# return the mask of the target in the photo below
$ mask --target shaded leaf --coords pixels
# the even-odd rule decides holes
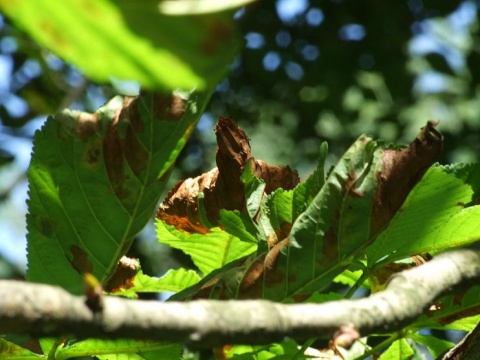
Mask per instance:
[[[241,213],[238,211],[232,211],[220,210],[220,218],[219,222],[224,228],[226,232],[237,237],[241,240],[253,243],[258,243],[258,238],[254,235],[258,235],[258,229],[252,221],[250,217],[245,213]]]
[[[104,285],[115,270],[117,262],[129,248],[134,237],[145,225],[153,214],[174,162],[194,127],[199,115],[198,108],[204,104],[205,98],[192,94],[188,100],[177,94],[164,95],[146,94],[136,98],[115,97],[93,114],[67,110],[47,120],[44,126],[35,134],[33,155],[28,173],[29,193],[27,222],[28,230],[28,261],[27,280],[59,285],[74,293],[81,294],[83,290],[82,273],[91,273]]]
[[[294,190],[292,212],[292,217],[295,221],[301,213],[304,212],[311,203],[324,184],[325,180],[324,168],[328,150],[328,144],[324,141],[320,146],[317,166],[313,173],[307,178],[307,180],[297,185]]]
[[[292,204],[295,191],[291,190],[287,191],[281,188],[276,190],[265,198],[265,205],[268,210],[268,217],[274,229],[280,230],[284,223],[291,224],[293,220],[292,211]]]

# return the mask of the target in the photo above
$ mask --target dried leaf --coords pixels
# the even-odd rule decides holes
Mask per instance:
[[[443,146],[443,136],[434,128],[438,123],[433,121],[429,121],[409,147],[400,150],[396,149],[388,149],[383,152],[382,159],[382,169],[378,176],[378,189],[376,194],[375,203],[371,225],[372,234],[377,234],[385,228],[405,200],[408,194],[418,182],[433,163],[439,155]]]
[[[137,273],[140,269],[140,265],[139,260],[135,258],[131,258],[124,256],[118,261],[115,271],[108,280],[105,286],[105,291],[111,293],[115,293],[124,290],[128,289],[134,286],[134,280]]]
[[[292,189],[299,183],[298,173],[287,166],[270,165],[261,160],[255,160],[252,155],[248,137],[244,131],[234,123],[233,119],[221,117],[215,128],[218,147],[216,158],[217,167],[195,178],[190,178],[179,182],[169,193],[157,213],[158,218],[177,228],[188,232],[207,233],[209,228],[202,222],[198,206],[198,197],[200,193],[204,193],[203,201],[208,222],[214,226],[218,226],[220,217],[220,209],[243,211],[246,211],[245,196],[245,188],[241,178],[246,165],[250,162],[254,174],[265,182],[265,191],[267,195],[277,188]]]

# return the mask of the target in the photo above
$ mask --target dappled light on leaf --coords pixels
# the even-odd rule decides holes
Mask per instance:
[[[42,129],[36,133],[34,141],[34,152],[28,173],[29,185],[29,213],[27,217],[28,235],[28,265],[27,278],[31,281],[42,282],[59,285],[75,293],[82,293],[82,274],[91,273],[104,285],[114,272],[118,261],[127,252],[135,236],[146,224],[154,212],[175,160],[193,129],[199,116],[197,102],[202,101],[205,94],[192,94],[190,98],[178,93],[160,94],[143,94],[138,97],[115,97],[93,114],[72,110],[66,110],[48,119]]]

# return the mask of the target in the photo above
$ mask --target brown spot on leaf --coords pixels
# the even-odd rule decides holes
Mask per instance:
[[[339,259],[338,244],[338,236],[335,231],[334,227],[329,227],[325,234],[323,244],[323,250],[322,252],[324,256],[322,259],[322,263],[328,264],[329,263],[335,262]],[[338,222],[333,222],[336,223]]]
[[[102,144],[100,139],[98,138],[99,139],[94,139],[86,148],[84,157],[84,161],[88,164],[92,166],[96,166],[100,159],[101,161],[102,151]]]
[[[46,215],[40,215],[36,217],[36,222],[38,231],[45,236],[50,238],[54,237],[55,232],[57,227],[57,222],[53,219]]]
[[[437,122],[429,121],[409,147],[401,149],[391,149],[385,150],[382,156],[382,169],[378,174],[378,189],[376,194],[371,227],[371,233],[375,235],[382,231],[404,202],[408,194],[418,182],[437,158],[441,151],[443,144],[443,137],[435,128]]]
[[[72,259],[68,259],[74,269],[80,274],[91,273],[93,272],[93,267],[89,260],[88,261],[88,256],[86,252],[82,249],[75,245],[71,245],[70,250],[72,255]]]
[[[114,272],[107,281],[104,287],[106,292],[113,293],[118,292],[124,289],[128,289],[134,286],[134,279],[140,267],[138,259],[123,256],[118,262],[116,268]]]
[[[154,117],[160,120],[173,121],[180,121],[183,117],[185,113],[186,109],[186,100],[181,96],[177,94],[173,93],[167,94],[162,94],[156,93],[152,95],[153,97],[153,107],[151,110]]]
[[[82,112],[76,119],[75,126],[75,133],[82,141],[86,141],[97,132],[101,129],[101,125],[98,120],[98,114],[95,113],[91,114]]]
[[[311,295],[312,294],[299,294],[291,297],[292,301],[296,303],[301,303],[308,299]]]
[[[176,184],[158,210],[157,217],[174,226],[185,231],[205,233],[208,229],[201,221],[198,206],[198,196],[200,192],[204,192],[204,205],[208,221],[213,225],[218,225],[220,209],[245,211],[245,192],[244,185],[240,178],[247,164],[251,163],[254,174],[265,181],[267,194],[280,187],[287,190],[294,188],[299,182],[298,174],[288,167],[283,166],[269,165],[260,160],[255,160],[252,155],[248,137],[243,130],[236,125],[232,119],[226,118],[220,118],[218,123],[215,127],[218,147],[216,158],[217,167],[197,177],[184,180]],[[180,221],[180,217],[185,219]],[[199,226],[204,228],[202,231]]]

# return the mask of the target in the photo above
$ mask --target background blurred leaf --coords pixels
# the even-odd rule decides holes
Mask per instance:
[[[50,49],[65,60],[76,65],[91,79],[98,82],[108,82],[113,77],[120,79],[137,81],[145,87],[161,89],[190,88],[204,89],[208,85],[215,85],[226,72],[226,67],[232,59],[236,46],[234,28],[230,13],[211,13],[194,16],[178,16],[172,17],[160,14],[157,1],[142,1],[141,3],[126,1],[111,2],[106,0],[88,1],[67,0],[57,5],[43,0],[32,3],[28,1],[0,1],[0,6],[7,15],[26,31],[40,44]]]

